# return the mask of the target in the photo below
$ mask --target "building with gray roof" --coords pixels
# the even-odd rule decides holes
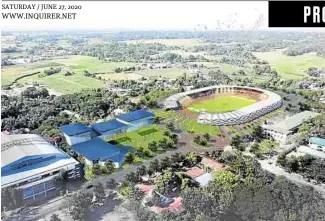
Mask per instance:
[[[314,118],[321,114],[309,111],[303,111],[284,120],[274,124],[268,125],[262,125],[264,137],[265,136],[268,138],[272,138],[281,143],[287,143],[298,128],[304,122]]]

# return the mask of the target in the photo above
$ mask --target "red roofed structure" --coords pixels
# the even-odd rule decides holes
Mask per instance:
[[[206,173],[205,172],[203,169],[196,167],[194,167],[185,172],[186,176],[187,175],[193,179],[194,179]]]
[[[140,189],[140,190],[146,194],[151,194],[153,190],[157,189],[156,188],[156,186],[154,185],[138,184],[135,186]]]
[[[229,166],[223,164],[209,158],[203,157],[201,161],[201,165],[202,164],[216,170],[224,170],[229,168]]]

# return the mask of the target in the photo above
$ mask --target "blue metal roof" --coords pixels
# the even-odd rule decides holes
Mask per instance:
[[[311,137],[310,140],[311,143],[321,146],[325,146],[325,139],[320,138],[316,137]]]
[[[74,151],[83,156],[87,159],[90,160],[97,160],[104,161],[108,159],[114,159],[119,155],[121,154],[121,148],[118,146],[113,145],[106,142],[100,138],[97,137],[87,141],[73,145],[72,148]]]
[[[69,136],[71,136],[84,133],[91,131],[91,128],[90,128],[85,125],[81,123],[77,122],[77,123],[70,124],[68,125],[64,125],[60,127],[60,130],[64,133]]]
[[[137,120],[144,118],[150,117],[154,116],[154,114],[148,111],[144,110],[139,110],[135,111],[120,115],[115,118],[122,120],[123,121],[129,122]]]
[[[105,132],[113,130],[122,128],[126,126],[128,126],[127,125],[120,122],[115,119],[113,120],[111,120],[95,124],[92,125],[92,128],[97,132],[101,134],[105,133]]]

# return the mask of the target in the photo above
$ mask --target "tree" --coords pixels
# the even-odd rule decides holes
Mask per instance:
[[[169,195],[171,193],[176,189],[180,190],[182,182],[182,180],[177,174],[170,171],[164,171],[164,173],[159,176],[155,178],[154,182],[157,187],[157,188],[160,193]]]
[[[134,157],[132,153],[130,152],[125,155],[125,160],[124,161],[129,164],[130,164],[134,161]]]
[[[251,145],[250,150],[250,152],[256,154],[259,150],[259,144],[255,142]]]
[[[200,144],[201,137],[202,136],[198,135],[196,137],[195,135],[194,141],[196,144]]]
[[[155,116],[153,120],[154,125],[155,124],[159,124],[161,120],[162,119],[158,116]]]
[[[143,147],[139,147],[137,150],[136,148],[135,155],[141,158],[145,156],[145,152]]]
[[[155,160],[151,161],[150,161],[149,165],[149,169],[155,172],[159,172],[161,169],[159,162],[156,158]]]
[[[129,172],[131,173],[126,174],[125,179],[127,182],[134,184],[138,182],[139,180],[139,178],[137,174],[133,172]]]
[[[146,175],[147,171],[146,166],[142,165],[138,167],[137,170],[137,174],[139,177],[142,176]]]
[[[167,131],[164,131],[163,135],[169,137],[171,136],[171,132],[169,130],[165,130]]]
[[[207,133],[206,133],[202,136],[209,142],[210,140],[210,135]]]
[[[213,178],[214,185],[215,183],[220,189],[225,190],[233,190],[238,184],[240,180],[240,176],[236,175],[229,171],[216,171]]]
[[[118,184],[115,180],[111,178],[112,179],[109,179],[106,183],[106,188],[112,190],[116,188]]]
[[[199,157],[196,152],[189,152],[186,156],[186,163],[187,163],[189,167],[195,166],[199,161]]]
[[[163,170],[171,166],[171,162],[169,157],[167,156],[165,157],[160,161],[160,166],[162,170],[163,168]]]
[[[164,138],[160,140],[159,141],[159,145],[158,145],[162,150],[166,150],[168,146],[167,145],[167,140],[168,139]]]
[[[148,144],[148,149],[153,152],[156,152],[158,148],[157,143],[156,141],[153,141]]]
[[[70,212],[71,218],[76,221],[85,221],[87,220],[88,210],[91,204],[92,199],[92,195],[88,193],[79,192],[66,199],[66,208],[68,208]]]
[[[105,195],[105,192],[104,187],[102,183],[97,183],[99,184],[95,185],[93,195],[94,193],[94,195],[98,201],[98,202],[102,203],[104,201],[106,193]]]
[[[172,140],[175,145],[177,145],[178,141],[178,137],[177,134],[172,134],[171,137]]]
[[[86,180],[90,180],[96,177],[96,175],[93,170],[93,167],[88,165],[85,165],[84,168],[84,177]]]
[[[179,163],[183,161],[184,161],[185,157],[184,155],[178,152],[177,152],[171,155],[171,162],[175,163]]]
[[[166,124],[166,128],[170,130],[170,131],[174,131],[175,130],[175,126],[173,122],[169,122]]]
[[[137,203],[142,201],[143,197],[144,197],[145,193],[138,188],[137,187],[133,187],[129,196],[133,201]]]
[[[246,148],[244,148],[242,139],[240,135],[237,134],[233,137],[232,137],[230,145],[239,150],[243,151]]]
[[[298,171],[299,167],[299,162],[296,156],[292,155],[291,155],[287,162],[287,163],[289,167],[290,171],[294,172]]]
[[[62,221],[57,214],[52,214],[50,218],[50,221]]]
[[[260,141],[262,139],[262,135],[263,131],[261,126],[259,125],[255,126],[252,128],[252,130],[251,134],[253,138],[257,141]]]
[[[114,164],[112,160],[107,160],[109,161],[106,161],[104,165],[106,169],[106,173],[109,174],[113,173],[115,169],[115,168]]]
[[[287,166],[286,165],[286,154],[283,152],[282,152],[278,154],[277,159],[277,164],[278,164],[283,167]]]

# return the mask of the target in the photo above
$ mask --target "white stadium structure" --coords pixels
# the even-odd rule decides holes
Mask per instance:
[[[206,124],[210,124],[222,126],[225,125],[233,125],[246,123],[258,118],[271,112],[281,107],[282,105],[282,101],[281,97],[277,94],[270,91],[265,90],[258,88],[239,86],[217,85],[216,86],[212,86],[193,90],[175,94],[167,98],[164,102],[164,106],[165,110],[176,109],[181,109],[186,106],[192,101],[196,99],[213,95],[213,96],[234,95],[240,95],[251,94],[257,97],[258,102],[234,111],[221,113],[210,113],[200,109],[197,119],[199,123]]]

